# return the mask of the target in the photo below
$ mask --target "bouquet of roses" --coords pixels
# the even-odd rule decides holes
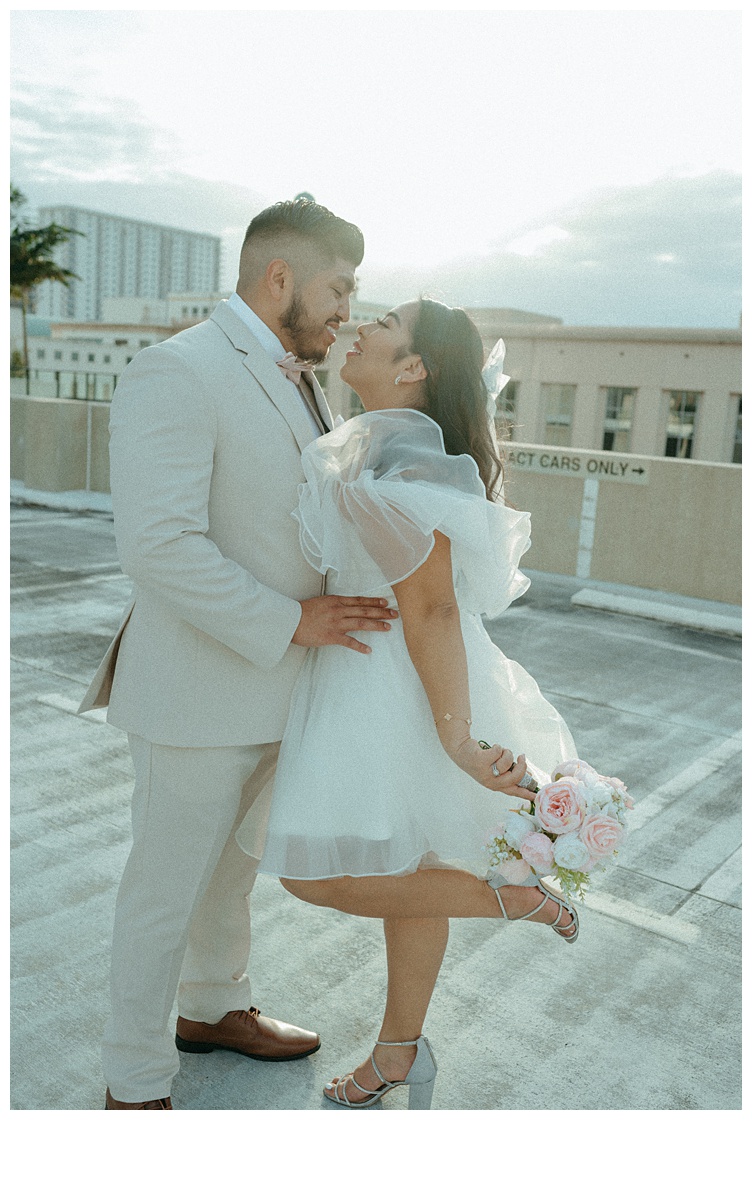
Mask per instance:
[[[522,882],[531,869],[538,875],[554,877],[566,897],[583,896],[593,871],[603,869],[615,856],[626,835],[626,813],[635,804],[621,779],[599,775],[587,762],[578,759],[564,762],[554,768],[550,782],[540,786],[534,800],[520,800],[516,807],[505,814],[501,824],[489,833],[485,849],[490,853],[492,866],[498,866],[510,883]]]

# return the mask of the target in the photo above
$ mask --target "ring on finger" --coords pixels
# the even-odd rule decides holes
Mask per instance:
[[[501,773],[497,767],[496,763],[492,763],[491,768],[492,772],[495,777],[499,777]]]

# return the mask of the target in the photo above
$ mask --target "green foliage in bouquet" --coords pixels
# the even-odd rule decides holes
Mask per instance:
[[[585,900],[585,892],[590,883],[589,873],[567,869],[556,865],[551,871],[552,876],[557,880],[566,898],[570,901],[576,897]]]

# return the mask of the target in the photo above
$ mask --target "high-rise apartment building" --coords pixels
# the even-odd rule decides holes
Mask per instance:
[[[221,242],[219,237],[129,219],[70,206],[56,206],[39,209],[40,224],[56,223],[79,231],[83,236],[73,236],[55,251],[56,261],[79,276],[66,287],[60,283],[46,281],[36,291],[36,313],[54,320],[97,321],[102,319],[102,301],[109,297],[131,297],[164,299],[171,293],[217,293],[219,284]]]

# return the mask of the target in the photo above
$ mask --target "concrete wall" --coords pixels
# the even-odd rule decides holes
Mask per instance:
[[[30,489],[51,492],[87,490],[101,492],[109,492],[109,457],[108,453],[110,404],[74,400],[11,396],[10,457],[11,478],[20,481]]]
[[[508,447],[507,498],[517,507],[532,513],[532,548],[523,560],[523,567],[736,604],[741,603],[741,466],[548,447],[516,443]],[[108,428],[110,406],[106,403],[21,397],[11,397],[11,476],[32,489],[51,492],[74,490],[109,491]]]
[[[531,568],[739,605],[741,601],[741,466],[731,465],[577,450],[569,450],[515,443],[508,452],[520,462],[507,465],[507,497],[515,506],[532,514],[532,547],[521,564]],[[630,485],[618,474],[570,472],[564,463],[577,461],[583,469],[589,463],[618,471],[619,463],[628,462],[630,471],[642,469],[648,482]],[[538,463],[554,463],[554,469],[528,470],[524,464],[531,458]]]

